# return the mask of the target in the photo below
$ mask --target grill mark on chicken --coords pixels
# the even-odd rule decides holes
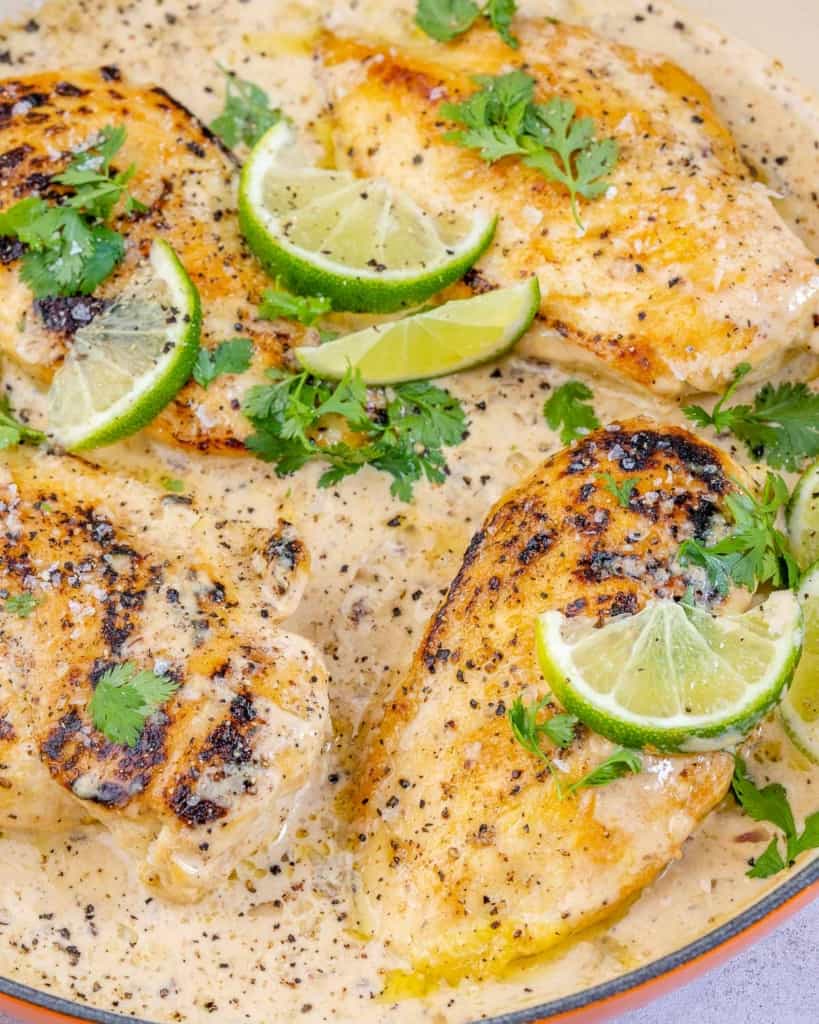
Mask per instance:
[[[170,242],[201,294],[204,318],[201,342],[206,349],[239,332],[255,344],[252,365],[244,376],[248,386],[265,382],[264,369],[282,365],[287,348],[302,341],[306,329],[295,323],[259,320],[256,310],[269,280],[244,243],[234,214],[238,160],[194,114],[159,86],[134,86],[110,69],[44,73],[0,82],[0,210],[30,195],[60,203],[67,189],[53,181],[80,148],[88,146],[105,126],[123,124],[127,129],[126,143],[114,161],[119,169],[135,164],[136,172],[128,187],[147,209],[127,215],[119,208],[111,225],[127,239],[125,259],[91,297],[73,296],[33,303],[28,287],[20,287],[19,262],[27,250],[12,239],[0,239],[0,278],[5,274],[7,300],[0,316],[0,349],[42,385],[47,385],[71,346],[76,330],[86,325],[116,295],[126,289],[157,235]],[[206,453],[245,453],[244,440],[250,432],[230,376],[221,376],[206,391],[191,380],[147,429],[157,439]]]
[[[39,598],[32,614],[24,618],[7,616],[0,637],[0,722],[15,722],[14,732],[4,730],[0,828],[67,828],[93,814],[135,859],[145,883],[178,900],[196,899],[229,874],[236,861],[285,824],[296,792],[308,783],[329,726],[324,670],[313,649],[299,638],[276,630],[276,624],[296,606],[306,574],[307,555],[291,524],[282,521],[272,530],[256,530],[231,520],[219,522],[138,483],[93,469],[75,459],[21,449],[5,453],[0,477],[0,595],[25,590]],[[133,748],[114,743],[93,725],[88,705],[103,675],[126,662],[174,679],[179,690],[148,718]],[[219,838],[199,839],[197,834],[219,820]]]

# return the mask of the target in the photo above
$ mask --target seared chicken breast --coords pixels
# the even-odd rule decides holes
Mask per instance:
[[[320,50],[338,161],[364,175],[386,177],[435,212],[487,209],[500,215],[496,240],[466,279],[478,291],[537,273],[543,294],[539,321],[520,345],[523,354],[602,372],[662,395],[720,389],[741,362],[752,362],[758,380],[767,377],[792,349],[819,348],[819,273],[811,253],[778,216],[765,187],[752,179],[703,87],[669,61],[612,43],[578,26],[520,17],[514,25],[521,48],[513,51],[487,24],[445,46],[419,35],[372,42],[364,32],[324,37]],[[461,101],[477,89],[472,76],[501,74],[517,67],[535,78],[540,103],[556,95],[575,101],[578,115],[594,117],[599,138],[613,137],[621,152],[604,197],[580,203],[585,232],[579,232],[572,218],[567,190],[510,156],[490,166],[477,153],[443,137],[457,125],[441,116],[441,103]]]
[[[199,898],[226,878],[237,862],[283,830],[301,790],[310,783],[329,729],[325,670],[313,647],[276,626],[299,602],[307,567],[306,553],[293,528],[283,521],[269,530],[252,529],[199,513],[188,500],[161,495],[129,479],[91,469],[78,460],[19,450],[5,453],[0,473],[0,596],[0,828],[61,828],[94,819],[105,824],[125,854],[135,859],[142,880],[168,898],[183,901]],[[148,719],[136,747],[116,745],[95,729],[88,708],[95,687],[106,670],[125,662],[172,677],[180,686],[172,699]],[[6,599],[28,593],[36,603],[26,616],[9,611]]]
[[[0,239],[0,285],[4,298],[0,322],[0,349],[45,385],[59,365],[76,331],[96,314],[106,298],[119,294],[149,251],[153,238],[163,237],[172,245],[199,291],[203,308],[202,346],[211,347],[237,334],[254,340],[254,366],[240,384],[234,376],[221,376],[206,391],[191,381],[148,429],[161,440],[206,451],[242,450],[242,440],[250,431],[239,409],[239,397],[267,366],[280,364],[283,351],[304,334],[300,325],[258,320],[255,312],[263,289],[271,283],[244,245],[238,227],[235,196],[238,165],[230,152],[190,113],[161,88],[128,84],[115,67],[89,71],[59,71],[9,79],[0,84],[0,210],[31,194],[57,200],[65,190],[51,179],[65,169],[74,151],[87,147],[106,125],[125,125],[128,138],[114,161],[120,171],[134,163],[137,172],[128,187],[148,208],[146,213],[115,216],[114,227],[127,238],[126,259],[90,300],[85,296],[32,301],[31,292],[18,276],[22,246],[10,239]]]
[[[462,566],[428,628],[410,670],[367,736],[353,794],[353,825],[361,925],[404,959],[416,976],[408,990],[437,979],[489,975],[514,960],[542,952],[564,938],[613,913],[654,879],[680,849],[700,819],[726,794],[732,774],[732,757],[721,753],[692,756],[645,756],[642,773],[561,799],[547,767],[515,742],[505,713],[515,699],[541,697],[546,689],[534,657],[534,626],[537,615],[548,608],[601,620],[636,612],[652,597],[681,597],[690,584],[715,605],[720,602],[697,573],[685,574],[674,558],[683,539],[721,529],[721,506],[737,468],[725,453],[685,431],[638,420],[600,430],[553,456],[494,507],[468,547]],[[564,781],[575,781],[601,763],[614,749],[606,740],[581,728],[569,750],[554,755]],[[637,480],[628,507],[622,507],[599,476]]]

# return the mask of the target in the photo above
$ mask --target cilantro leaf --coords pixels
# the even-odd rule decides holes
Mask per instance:
[[[543,409],[544,415],[551,429],[556,430],[560,429],[560,435],[563,443],[567,444],[584,436],[600,425],[592,405],[586,403],[593,398],[593,393],[588,386],[578,380],[569,380],[555,390],[545,403]]]
[[[164,489],[172,493],[182,493],[185,489],[185,484],[183,480],[166,476],[163,476],[160,481]]]
[[[511,24],[517,10],[517,0],[488,0],[483,12],[502,39],[509,46],[515,49],[519,48],[519,42],[511,31]]]
[[[449,42],[472,27],[481,14],[480,6],[472,0],[419,0],[416,11],[415,20],[418,27],[432,38],[440,42]]]
[[[677,554],[681,565],[697,565],[704,569],[710,584],[721,594],[727,594],[732,582],[753,592],[764,583],[776,588],[796,586],[800,575],[798,566],[791,552],[788,539],[776,526],[778,511],[787,504],[789,495],[785,480],[770,471],[759,499],[738,484],[739,490],[726,496],[726,505],[733,522],[732,532],[710,547],[695,539],[685,540]]]
[[[206,390],[217,377],[223,374],[237,374],[245,372],[250,366],[253,350],[253,343],[250,339],[238,337],[221,342],[215,349],[200,348],[192,372],[193,379]]]
[[[541,737],[546,736],[556,747],[563,749],[571,745],[575,736],[575,730],[580,720],[570,713],[560,713],[543,720],[538,719],[542,710],[550,706],[552,701],[552,695],[548,694],[544,697],[526,704],[518,697],[506,713],[514,737],[522,747],[545,762],[550,761],[540,744]]]
[[[736,755],[732,788],[736,800],[745,813],[755,821],[764,821],[774,825],[783,832],[786,843],[785,857],[781,852],[778,837],[774,837],[762,855],[756,859],[754,865],[747,873],[748,877],[767,878],[780,872],[793,863],[798,855],[806,851],[819,848],[819,812],[814,813],[805,820],[803,831],[799,834],[785,788],[776,782],[759,789],[748,774],[746,764],[741,756]]]
[[[21,618],[28,618],[37,606],[42,602],[42,598],[36,596],[28,592],[23,592],[18,595],[12,595],[6,598],[4,606],[6,612],[13,614]]]
[[[772,876],[784,870],[787,866],[780,851],[778,837],[773,837],[763,854],[756,858],[754,863],[750,870],[746,872],[747,877],[764,879]]]
[[[813,849],[819,848],[819,811],[806,818],[802,835],[795,835],[788,838],[787,852],[789,861],[793,861],[801,853]]]
[[[19,421],[12,415],[9,398],[3,394],[0,398],[0,450],[15,446],[25,441],[36,444],[42,442],[45,438],[45,434]]]
[[[111,162],[126,140],[126,128],[122,125],[108,126],[102,129],[97,138],[74,155],[67,169],[52,179],[57,183],[74,188],[75,194],[65,199],[65,205],[72,207],[101,222],[107,221],[124,193],[127,197],[128,212],[143,211],[147,208],[126,190],[126,186],[137,170],[134,164],[111,177]]]
[[[617,163],[619,151],[614,139],[597,139],[595,122],[589,117],[577,118],[575,102],[555,95],[543,105],[534,101],[535,80],[525,72],[519,70],[497,77],[479,76],[474,79],[480,90],[462,102],[442,104],[440,114],[464,127],[460,130],[448,132],[446,138],[468,148],[477,149],[484,160],[492,163],[507,156],[522,155],[524,164],[537,170],[550,180],[563,185],[569,194],[572,213],[578,228],[583,229],[577,203],[578,195],[588,199],[599,198],[609,187],[608,177]]]
[[[639,753],[622,747],[611,755],[595,769],[568,787],[567,792],[573,793],[582,788],[605,786],[621,778],[630,773],[638,774],[642,769],[642,759]]]
[[[776,386],[767,383],[756,394],[753,405],[742,404],[726,407],[726,403],[733,395],[739,383],[751,370],[751,365],[744,363],[736,368],[732,382],[709,414],[702,406],[694,405],[684,408],[685,414],[700,427],[712,427],[719,433],[731,432],[744,443],[753,457],[763,458],[773,467],[796,471],[800,470],[805,459],[819,456],[819,393],[812,391],[807,384],[786,382]]]
[[[735,758],[735,766],[732,787],[736,799],[747,815],[755,821],[763,821],[776,825],[788,836],[796,834],[796,826],[784,787],[776,783],[768,785],[762,789],[758,788],[748,774],[746,762],[738,754]]]
[[[311,326],[322,316],[331,311],[332,307],[330,300],[321,296],[299,296],[278,287],[277,289],[266,289],[263,293],[263,301],[259,307],[258,314],[260,318],[270,320],[281,318],[296,321],[306,326]]]
[[[266,92],[254,83],[241,79],[233,72],[219,65],[219,69],[225,77],[225,99],[222,113],[210,123],[210,129],[231,149],[243,142],[248,146],[253,146],[267,130],[280,122],[284,115],[280,109],[271,107],[269,98]]]
[[[245,444],[261,459],[273,463],[279,476],[288,475],[314,459],[330,464],[319,480],[319,487],[330,487],[368,464],[392,476],[391,494],[409,502],[415,483],[423,478],[440,484],[445,479],[446,465],[442,448],[462,441],[468,423],[460,402],[445,391],[427,382],[415,382],[369,392],[358,373],[349,370],[338,384],[317,379],[305,372],[292,374],[274,368],[266,372],[272,384],[252,387],[245,396],[243,410],[255,429]],[[328,417],[340,417],[350,435],[348,440],[335,440],[327,433]]]
[[[142,734],[146,720],[158,710],[173,694],[180,685],[170,678],[150,671],[140,670],[130,661],[111,667],[103,674],[97,683],[89,705],[89,711],[95,728],[102,732],[110,742],[131,747],[136,746]]]
[[[632,494],[638,483],[638,478],[629,478],[620,483],[617,480],[610,472],[606,472],[597,474],[597,479],[602,481],[605,487],[615,498],[620,506],[624,508],[629,508]]]
[[[488,0],[482,8],[473,0],[418,0],[415,18],[416,25],[429,36],[440,42],[449,42],[470,29],[481,16],[485,17],[507,45],[515,49],[519,46],[518,40],[511,34],[511,23],[517,9],[516,0]]]
[[[73,190],[62,199],[60,205],[47,203],[39,197],[27,197],[0,214],[0,235],[17,239],[27,247],[21,263],[21,277],[38,299],[50,297],[92,293],[124,258],[125,244],[121,235],[106,225],[120,199],[126,194],[126,208],[129,213],[146,208],[125,189],[136,170],[133,166],[112,176],[111,161],[124,143],[126,132],[124,126],[108,126],[86,147],[75,153],[67,169],[53,178],[55,182]]]

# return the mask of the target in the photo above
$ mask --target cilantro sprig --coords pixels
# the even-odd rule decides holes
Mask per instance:
[[[123,126],[107,126],[83,149],[74,155],[66,170],[52,180],[70,190],[56,205],[40,197],[30,196],[17,202],[0,214],[0,236],[16,239],[28,248],[22,258],[21,277],[37,298],[91,293],[107,278],[124,256],[125,244],[122,236],[107,224],[123,197],[126,215],[141,212],[146,208],[126,189],[135,172],[134,164],[121,172],[113,172],[112,161],[125,142],[126,132]]]
[[[178,688],[179,684],[169,677],[145,670],[140,670],[130,661],[109,668],[98,680],[89,705],[89,711],[95,728],[104,734],[110,742],[131,747],[137,746],[147,719],[166,703]]]
[[[29,592],[25,591],[18,594],[9,596],[5,599],[4,608],[7,613],[15,615],[20,618],[28,618],[33,612],[36,607],[42,602],[42,598],[35,595]]]
[[[565,445],[582,437],[601,425],[590,402],[593,398],[593,393],[587,385],[577,380],[569,380],[555,390],[544,404],[543,413],[551,429],[560,431],[560,436]]]
[[[735,369],[733,380],[710,413],[698,404],[684,408],[685,415],[700,427],[712,427],[719,433],[730,432],[745,444],[753,458],[763,458],[773,467],[796,471],[800,470],[805,459],[819,456],[819,393],[813,391],[804,383],[786,382],[778,385],[766,384],[756,394],[753,405],[745,404],[727,405],[740,383],[751,371],[751,364],[743,363]]]
[[[258,314],[261,319],[272,320],[281,318],[296,321],[305,326],[313,326],[322,316],[331,311],[332,307],[330,300],[322,296],[303,296],[294,294],[280,287],[274,289],[266,289],[262,295],[262,302],[259,307]]]
[[[442,116],[461,125],[460,129],[448,132],[444,137],[465,147],[476,149],[484,160],[492,163],[509,156],[520,156],[525,164],[541,172],[547,179],[563,185],[569,194],[573,217],[579,229],[583,230],[577,203],[578,196],[588,199],[599,198],[609,187],[608,177],[616,165],[619,149],[614,139],[597,139],[595,121],[589,117],[577,117],[574,101],[556,96],[542,104],[534,101],[535,80],[527,72],[516,70],[500,76],[476,76],[474,81],[480,88],[463,102],[442,104],[440,111]]]
[[[414,484],[422,478],[441,484],[446,477],[446,463],[442,448],[462,442],[468,423],[461,403],[448,392],[428,382],[410,382],[387,389],[367,390],[359,373],[349,370],[338,384],[319,380],[306,372],[292,373],[272,368],[266,372],[272,383],[249,389],[242,409],[256,430],[247,440],[247,447],[261,459],[273,463],[279,476],[289,475],[314,459],[330,464],[319,480],[319,487],[330,487],[368,464],[394,477],[390,493],[408,502],[412,497]],[[331,417],[341,418],[348,439],[341,439]]]
[[[632,495],[639,481],[637,478],[628,478],[619,483],[612,473],[607,472],[597,474],[597,479],[601,481],[606,489],[614,496],[620,506],[629,509]]]
[[[542,746],[542,741],[545,737],[559,750],[565,750],[573,742],[580,720],[572,714],[563,712],[544,719],[540,714],[553,703],[551,694],[527,704],[517,697],[507,712],[508,723],[515,739],[525,750],[545,763],[554,778],[559,799],[572,794],[583,788],[604,786],[630,773],[639,773],[642,769],[642,757],[635,751],[623,748],[617,750],[591,772],[565,787],[556,771],[552,758]]]
[[[284,116],[280,109],[271,107],[270,101],[266,92],[256,84],[240,78],[233,72],[221,65],[217,65],[225,78],[225,96],[223,110],[210,124],[210,130],[215,134],[230,148],[235,148],[240,142],[252,147],[267,130],[280,122]]]
[[[596,768],[569,786],[566,791],[571,794],[582,788],[589,788],[605,786],[629,774],[639,774],[642,770],[642,759],[639,753],[627,748],[620,748],[607,758]]]
[[[799,854],[808,850],[819,848],[819,811],[806,818],[801,834],[797,829],[793,813],[784,787],[776,782],[759,789],[749,775],[743,757],[736,755],[735,765],[732,787],[735,798],[745,813],[755,821],[764,821],[774,825],[784,833],[785,845],[784,856],[780,844],[780,837],[775,836],[747,873],[748,877],[767,878],[784,870],[793,863]]]
[[[726,594],[732,583],[752,591],[765,584],[778,588],[795,586],[800,576],[798,565],[791,552],[788,539],[776,525],[779,512],[787,503],[789,495],[787,484],[779,475],[769,472],[758,499],[742,486],[726,497],[726,506],[734,527],[729,534],[711,546],[694,539],[684,541],[677,556],[682,566],[696,565],[704,570],[711,585],[721,594]]]
[[[485,17],[507,45],[513,48],[519,48],[519,42],[512,33],[511,24],[517,9],[516,0],[489,0],[481,6],[473,0],[418,0],[415,18],[416,24],[429,36],[441,42],[449,42],[469,30],[479,18]]]
[[[45,434],[28,426],[15,418],[12,413],[8,396],[2,395],[0,399],[0,450],[15,446],[25,441],[35,444],[42,442],[45,438]]]
[[[215,349],[200,348],[192,372],[194,380],[206,390],[213,381],[223,374],[237,374],[245,372],[250,367],[253,351],[253,343],[250,339],[238,337],[221,342]]]
[[[560,713],[543,720],[540,716],[542,711],[551,705],[552,696],[548,694],[544,697],[526,704],[519,697],[515,700],[507,713],[510,727],[515,738],[522,747],[545,762],[550,764],[550,759],[542,748],[541,740],[544,736],[559,749],[564,749],[572,743],[579,720],[574,715],[567,713]]]

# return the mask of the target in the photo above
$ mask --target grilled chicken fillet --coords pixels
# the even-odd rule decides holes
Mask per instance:
[[[609,41],[577,26],[519,17],[514,26],[521,48],[512,51],[490,27],[474,29],[449,46],[421,37],[371,41],[362,27],[344,25],[345,35],[326,35],[320,49],[338,160],[362,175],[387,177],[433,212],[484,208],[501,215],[495,241],[468,279],[476,289],[510,284],[534,272],[538,275],[543,296],[539,320],[521,344],[522,353],[579,368],[586,367],[663,395],[720,389],[740,362],[751,362],[757,379],[766,379],[791,349],[818,348],[819,274],[812,255],[780,218],[762,184],[753,181],[704,89],[680,68],[663,59]],[[441,102],[458,102],[475,91],[474,75],[496,75],[521,67],[536,79],[539,102],[558,95],[576,102],[578,115],[594,117],[599,137],[615,137],[621,153],[606,196],[580,203],[585,232],[580,234],[572,219],[567,190],[510,156],[490,166],[477,153],[443,137],[457,126],[440,115]]]
[[[0,473],[0,596],[32,595],[38,603],[27,617],[0,609],[0,829],[57,829],[96,819],[106,825],[125,854],[135,858],[141,878],[171,900],[198,899],[225,879],[238,861],[277,835],[288,819],[299,791],[309,784],[329,729],[325,670],[309,643],[278,628],[277,623],[293,611],[301,596],[307,565],[306,553],[289,523],[265,531],[213,519],[177,497],[163,496],[134,481],[90,468],[78,460],[20,450],[5,453]],[[96,684],[108,668],[126,662],[170,676],[181,685],[170,701],[150,717],[135,748],[114,744],[94,728],[87,709]]]
[[[206,391],[191,381],[148,429],[160,440],[205,451],[239,451],[250,428],[237,406],[247,385],[263,380],[261,371],[267,366],[280,364],[283,352],[302,337],[303,329],[288,322],[257,320],[256,311],[263,289],[271,283],[243,244],[234,208],[238,166],[234,158],[191,113],[158,87],[128,84],[114,67],[91,71],[58,71],[8,79],[0,84],[0,210],[32,194],[55,200],[66,190],[50,181],[66,167],[74,151],[88,146],[104,126],[121,124],[127,128],[127,141],[114,159],[117,170],[134,164],[137,171],[128,188],[149,208],[145,214],[115,217],[113,226],[127,238],[126,260],[92,296],[32,301],[31,291],[19,278],[20,244],[0,238],[0,287],[4,298],[0,322],[0,350],[44,384],[49,381],[76,332],[100,307],[100,301],[121,291],[157,236],[170,242],[200,292],[204,314],[202,343],[206,348],[237,335],[253,339],[256,352],[252,372],[241,377],[220,376]]]
[[[702,591],[704,579],[686,575],[674,560],[682,540],[724,528],[721,506],[738,469],[724,452],[684,431],[639,420],[600,430],[551,458],[496,505],[470,544],[460,570],[428,628],[410,670],[367,736],[352,799],[361,924],[427,980],[488,976],[513,960],[536,954],[610,914],[649,884],[679,851],[701,818],[725,795],[732,775],[732,757],[721,753],[692,756],[645,756],[642,773],[561,800],[546,766],[515,742],[505,713],[517,697],[531,700],[545,692],[533,649],[536,615],[550,608],[601,619],[637,612],[651,597],[681,597],[690,584]],[[565,779],[574,781],[599,765],[614,750],[606,740],[581,728],[570,748],[558,756]],[[624,509],[600,479],[600,473],[637,480],[631,501]],[[717,605],[721,597],[704,592]]]

